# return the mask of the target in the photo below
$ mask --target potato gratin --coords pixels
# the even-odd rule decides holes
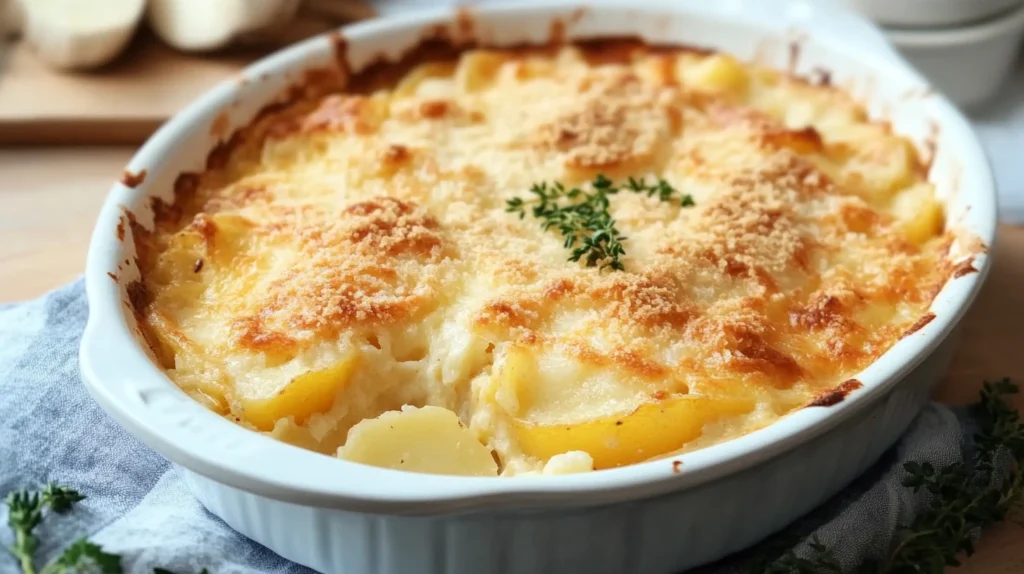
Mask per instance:
[[[737,61],[727,55],[611,41],[537,50],[474,49],[411,67],[388,87],[379,81],[303,101],[262,116],[203,174],[182,177],[174,205],[158,205],[154,232],[135,234],[143,280],[133,286],[133,304],[155,356],[175,383],[198,401],[239,424],[304,448],[372,465],[425,472],[494,476],[603,470],[704,447],[759,429],[839,388],[860,386],[849,380],[927,317],[927,307],[948,276],[943,211],[914,148],[838,90]],[[626,182],[630,177],[665,186],[674,196],[623,191],[605,196],[623,252],[619,270],[607,267],[608,259],[571,261],[564,234],[533,214],[533,186],[544,183],[595,194],[594,181]],[[518,198],[527,203],[523,218],[508,209]]]

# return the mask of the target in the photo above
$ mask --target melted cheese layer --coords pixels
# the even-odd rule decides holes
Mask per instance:
[[[156,355],[176,384],[212,409],[250,428],[316,451],[332,454],[345,444],[348,430],[365,419],[431,405],[455,412],[463,424],[444,428],[445,441],[477,440],[493,452],[504,475],[608,468],[711,445],[765,426],[850,378],[889,348],[923,313],[945,279],[943,213],[911,144],[874,122],[841,91],[738,62],[726,55],[625,45],[614,53],[572,46],[550,51],[471,50],[451,62],[425,63],[408,72],[392,89],[327,95],[258,119],[225,163],[198,176],[193,189],[158,214],[155,232],[137,236],[146,300],[138,314]],[[586,187],[599,173],[615,181],[662,178],[696,202],[693,208],[626,191],[611,196],[610,210],[624,239],[623,271],[603,271],[569,259],[560,234],[505,210],[539,181]],[[433,436],[414,431],[360,436]],[[409,444],[410,452],[447,446]]]

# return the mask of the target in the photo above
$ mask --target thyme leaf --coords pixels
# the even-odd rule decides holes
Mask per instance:
[[[649,184],[644,178],[629,177],[624,184],[616,185],[604,175],[598,174],[586,190],[581,187],[568,188],[560,182],[542,182],[534,184],[529,191],[532,197],[525,198],[515,197],[506,201],[506,212],[517,213],[521,220],[528,215],[540,220],[542,229],[558,231],[563,239],[563,246],[571,252],[567,260],[573,262],[584,261],[586,266],[617,271],[625,270],[621,258],[626,253],[622,242],[628,238],[621,235],[610,212],[610,197],[624,190],[652,197],[671,203],[678,201],[681,207],[691,207],[696,205],[691,195],[681,193],[664,179],[658,179]]]
[[[42,522],[48,510],[60,515],[71,511],[74,505],[86,497],[73,489],[50,482],[40,491],[21,490],[8,493],[3,501],[8,507],[8,525],[14,534],[14,542],[8,549],[18,563],[23,574],[79,574],[87,572],[105,574],[122,574],[121,556],[104,551],[102,547],[83,538],[74,542],[63,551],[60,556],[40,570],[35,568],[34,555],[40,544],[34,531]],[[168,571],[157,568],[153,574],[162,574]],[[206,568],[200,574],[207,574]]]
[[[853,572],[860,574],[941,574],[947,566],[959,566],[961,556],[973,554],[975,535],[992,524],[1019,517],[1024,509],[1024,424],[1007,398],[1019,392],[1016,384],[1005,378],[994,382],[985,382],[980,394],[980,402],[972,408],[980,429],[974,437],[976,450],[968,460],[937,469],[929,463],[908,462],[903,466],[908,475],[902,484],[915,492],[926,491],[930,497],[928,506],[909,523],[898,528],[893,545],[882,560],[868,561],[857,565]],[[810,546],[810,557],[799,557],[791,549],[767,565],[755,564],[749,572],[760,574],[812,574],[841,571],[832,551],[815,540]]]

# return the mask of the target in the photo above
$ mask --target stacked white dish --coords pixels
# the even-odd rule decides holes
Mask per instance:
[[[883,27],[888,38],[912,64],[928,77],[935,87],[961,107],[976,109],[987,103],[999,90],[1008,76],[1012,74],[1024,33],[1024,0],[843,0],[848,4],[874,20]]]

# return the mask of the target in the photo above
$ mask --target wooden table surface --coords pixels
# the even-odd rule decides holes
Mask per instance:
[[[134,149],[126,147],[91,148],[67,147],[59,148],[0,148],[0,303],[33,298],[74,279],[81,273],[93,222],[112,181],[118,177]],[[1018,317],[1024,301],[1024,228],[1005,226],[1001,229],[993,271],[985,288],[966,320],[962,341],[950,371],[937,392],[937,399],[957,405],[973,402],[982,379],[1009,376],[1024,383],[1024,330]],[[1019,574],[1024,572],[1024,527],[1004,523],[987,532],[978,547],[977,553],[955,572],[967,574]]]

